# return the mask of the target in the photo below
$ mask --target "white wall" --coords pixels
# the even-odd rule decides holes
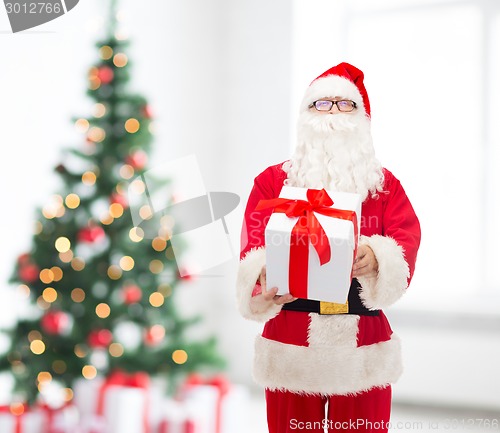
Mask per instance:
[[[289,115],[291,59],[291,4],[285,0],[265,1],[224,0],[156,1],[142,2],[123,0],[121,9],[124,21],[122,26],[131,36],[130,58],[133,62],[132,87],[149,98],[156,120],[156,136],[152,166],[189,154],[196,154],[208,191],[230,191],[241,195],[242,203],[229,219],[231,233],[238,239],[243,208],[255,176],[269,165],[287,159],[289,152]],[[0,216],[3,233],[0,252],[3,265],[0,269],[0,325],[10,323],[15,317],[15,299],[8,293],[6,284],[16,257],[29,248],[34,207],[43,205],[58,188],[57,177],[51,170],[60,160],[62,147],[77,147],[83,144],[70,122],[70,117],[89,114],[90,102],[85,95],[87,69],[97,57],[94,43],[101,34],[106,2],[83,1],[64,17],[34,30],[15,35],[9,34],[6,14],[0,16],[0,47],[4,67],[0,69],[0,120],[4,164],[0,174],[3,195]],[[179,288],[179,305],[188,314],[202,311],[206,317],[205,324],[196,334],[216,332],[222,349],[229,361],[229,374],[233,379],[249,383],[254,336],[261,327],[241,318],[235,308],[234,285],[237,257],[214,272],[220,277],[203,278]],[[190,108],[193,98],[200,102],[196,111]],[[281,100],[281,105],[273,103],[273,99]]]

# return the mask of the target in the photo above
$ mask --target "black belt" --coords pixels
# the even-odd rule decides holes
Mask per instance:
[[[313,300],[305,299],[298,299],[292,302],[284,304],[282,308],[285,310],[307,312],[312,312],[324,315],[341,314],[348,314],[374,316],[379,316],[379,310],[368,310],[363,304],[359,295],[361,286],[357,279],[352,279],[347,302],[344,304],[340,304]]]

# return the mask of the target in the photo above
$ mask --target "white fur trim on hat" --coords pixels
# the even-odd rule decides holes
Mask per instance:
[[[249,251],[240,262],[238,272],[236,285],[237,291],[237,301],[239,310],[243,317],[260,322],[264,322],[276,316],[281,310],[282,306],[269,302],[258,302],[259,297],[252,298],[252,292],[263,268],[266,262],[265,247],[259,247]],[[251,299],[252,303],[252,308],[250,304]]]
[[[362,96],[357,87],[353,82],[346,78],[336,75],[330,75],[328,76],[319,78],[312,82],[306,91],[300,106],[300,112],[306,111],[311,103],[319,99],[329,97],[340,97],[352,100],[357,104],[359,110],[366,112],[363,101]]]
[[[409,271],[409,267],[405,259],[403,249],[393,238],[379,235],[374,235],[370,237],[361,236],[360,240],[360,244],[368,245],[373,251],[378,263],[378,277],[357,277],[358,280],[362,287],[360,293],[361,300],[366,307],[370,309],[382,309],[391,305],[401,298],[405,293],[408,286]]]
[[[255,345],[254,380],[263,387],[272,390],[289,391],[302,394],[347,395],[366,391],[374,387],[383,387],[398,380],[402,372],[401,346],[399,338],[393,334],[390,340],[370,345],[356,347],[356,333],[359,316],[351,315],[347,316],[329,316],[330,323],[325,325],[335,334],[341,335],[348,328],[353,328],[354,332],[347,332],[351,338],[331,341],[327,344],[316,345],[311,343],[309,347],[286,344],[258,336]],[[315,326],[324,327],[325,323],[311,323],[310,334],[314,334]]]

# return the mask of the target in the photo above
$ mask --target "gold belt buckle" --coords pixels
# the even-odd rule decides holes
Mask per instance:
[[[347,301],[345,304],[337,303],[326,302],[320,301],[320,314],[328,315],[339,314],[346,314],[349,312],[348,303]]]

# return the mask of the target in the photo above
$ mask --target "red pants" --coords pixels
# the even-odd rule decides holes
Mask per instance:
[[[324,426],[328,427],[327,432],[387,433],[391,407],[391,385],[384,388],[374,388],[368,391],[351,396],[334,396],[326,397],[301,395],[289,392],[277,392],[266,390],[267,414],[269,433],[293,433],[297,432],[318,433],[325,433]],[[327,414],[325,408],[328,401]]]

